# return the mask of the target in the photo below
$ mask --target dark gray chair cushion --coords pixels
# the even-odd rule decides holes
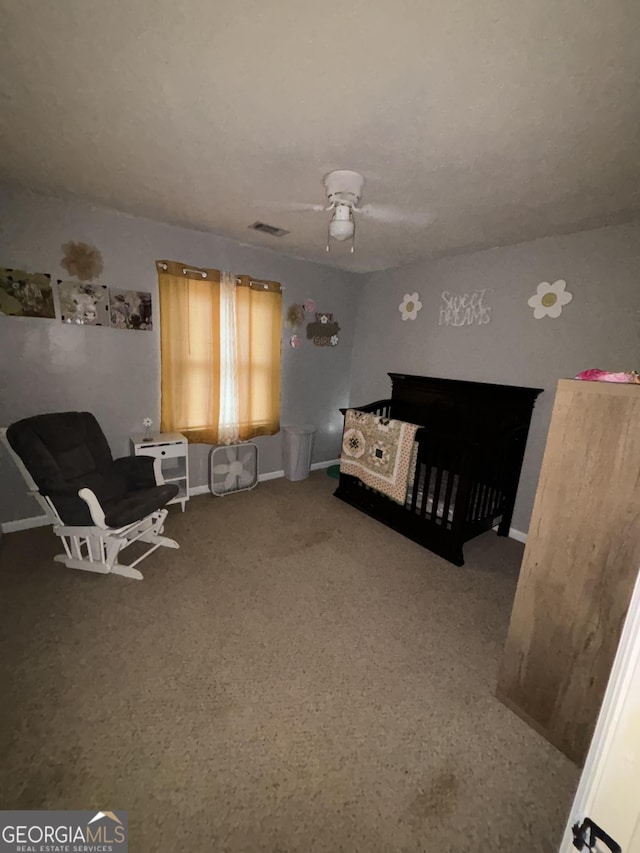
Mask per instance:
[[[94,492],[105,513],[105,519],[108,526],[120,527],[139,520],[152,512],[161,508],[179,492],[176,484],[156,486],[152,457],[124,457],[114,461],[106,439],[94,416],[86,412],[65,412],[37,416],[19,421],[7,428],[7,437],[11,446],[20,457],[43,495],[50,498],[64,524],[76,526],[92,526],[93,522],[87,505],[78,495],[79,489],[88,488]]]
[[[20,457],[43,494],[73,490],[77,493],[77,488],[72,488],[76,480],[83,482],[85,477],[109,467],[112,462],[112,455],[105,437],[94,416],[85,412],[68,412],[36,416],[19,421],[8,428],[7,437],[12,447]]]
[[[123,498],[102,505],[105,512],[105,520],[108,526],[116,528],[121,527],[139,520],[165,505],[178,494],[178,486],[174,483],[132,491]]]

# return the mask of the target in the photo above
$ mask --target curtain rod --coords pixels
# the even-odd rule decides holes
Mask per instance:
[[[203,279],[207,279],[207,273],[201,270],[193,269],[186,267],[182,268],[183,275],[190,273],[200,275]],[[249,283],[250,287],[254,285],[263,287],[263,289],[268,289],[269,283],[261,280],[255,280],[250,278]],[[158,263],[157,265],[164,270],[169,269],[166,263]],[[235,276],[235,283],[240,283],[243,279],[239,276]],[[281,291],[283,291],[287,288],[280,284]]]

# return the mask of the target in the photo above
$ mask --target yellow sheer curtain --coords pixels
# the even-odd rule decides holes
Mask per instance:
[[[280,285],[275,282],[256,282],[245,276],[237,278],[225,275],[214,269],[198,268],[171,261],[158,261],[157,265],[159,278],[161,333],[162,431],[181,431],[193,442],[216,444],[248,439],[257,435],[270,435],[279,431],[280,379],[280,337],[282,302]]]
[[[279,431],[281,359],[280,342],[282,319],[282,297],[280,286],[272,282],[253,282],[246,276],[242,276],[236,294],[237,353],[238,369],[239,437],[243,440],[259,435],[272,435]]]

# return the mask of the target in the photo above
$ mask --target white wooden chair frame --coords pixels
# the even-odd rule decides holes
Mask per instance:
[[[61,538],[66,553],[55,555],[54,560],[72,568],[106,574],[111,573],[141,580],[144,575],[135,567],[159,547],[180,548],[175,540],[162,536],[164,522],[168,513],[166,508],[158,510],[140,520],[119,528],[111,528],[106,525],[104,512],[94,492],[87,488],[80,489],[78,493],[88,507],[95,526],[68,526],[64,524],[50,499],[40,494],[37,486],[21,459],[14,451],[6,437],[7,428],[0,428],[0,437],[27,484],[29,493],[37,500],[53,526],[54,533]],[[152,546],[129,565],[118,562],[118,555],[137,540]],[[154,460],[154,473],[157,485],[164,484],[160,457]]]

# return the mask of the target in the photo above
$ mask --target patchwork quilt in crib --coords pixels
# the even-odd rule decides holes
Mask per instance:
[[[340,465],[341,472],[358,478],[366,485],[380,492],[399,504],[405,504],[408,488],[415,471],[414,444],[417,425],[364,412],[354,409],[346,411]]]

